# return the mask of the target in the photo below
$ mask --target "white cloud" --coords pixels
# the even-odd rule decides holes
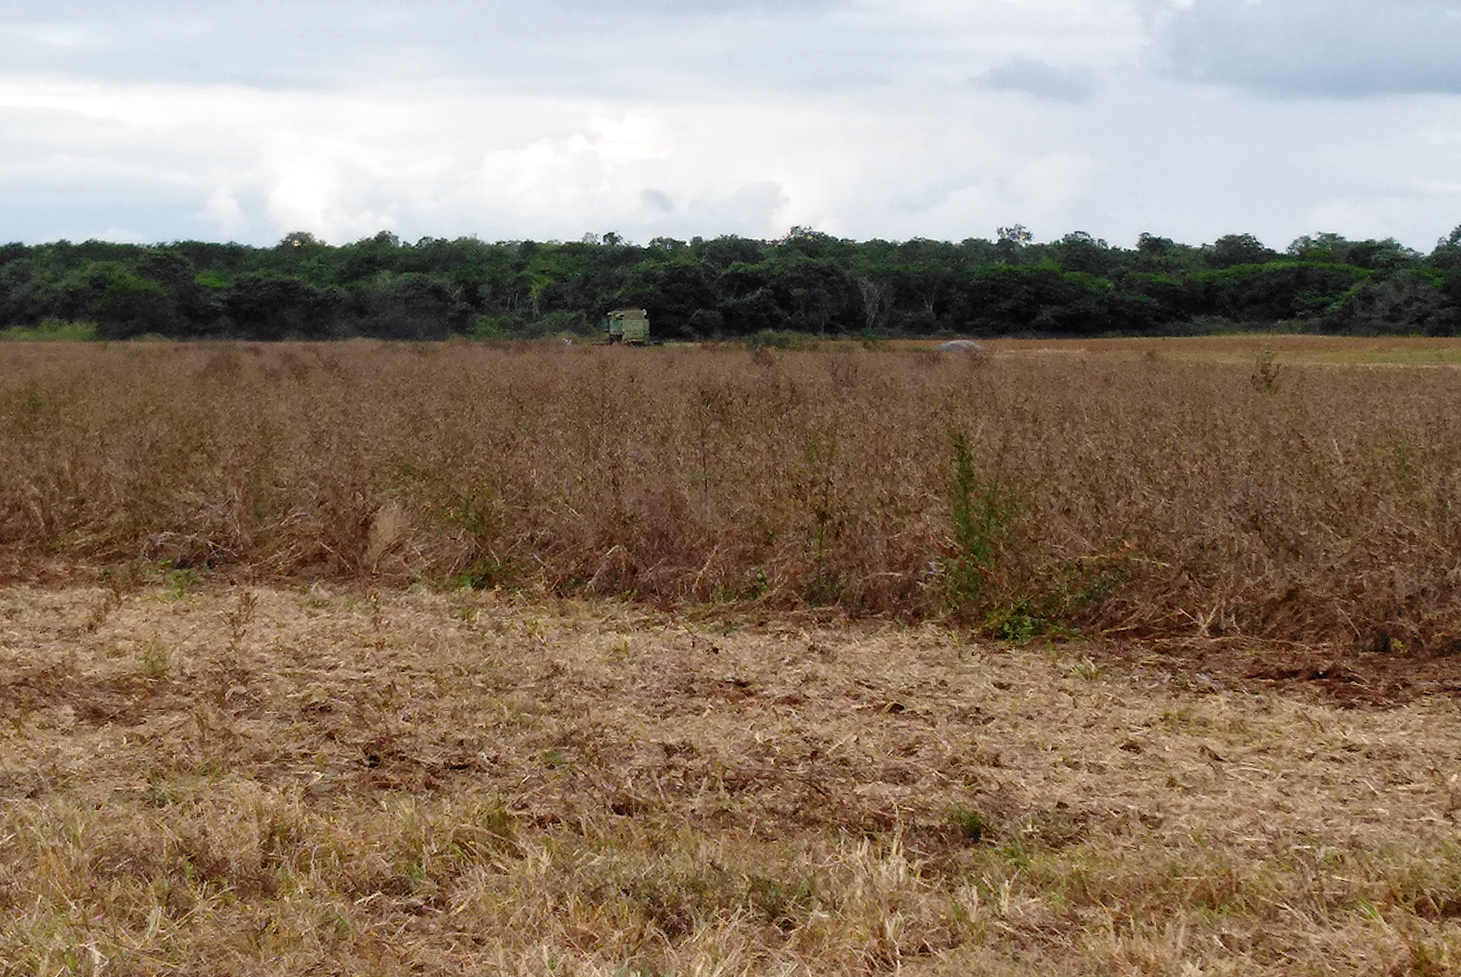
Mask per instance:
[[[1449,220],[1438,225],[1437,237],[1444,232],[1444,223],[1461,224],[1461,184],[1451,183],[1426,188],[1418,187],[1413,194],[1348,198],[1338,197],[1321,201],[1308,211],[1309,226],[1318,229],[1341,227],[1353,238],[1380,239],[1392,237],[1396,227],[1410,227],[1427,222],[1435,216],[1436,197],[1449,198],[1451,205]],[[1409,243],[1418,250],[1429,251],[1431,242],[1417,235],[1411,235]]]
[[[267,244],[296,229],[339,242],[389,228],[408,240],[425,235],[572,239],[613,229],[633,240],[728,233],[775,237],[795,223],[853,237],[989,237],[998,225],[1024,221],[1046,240],[1079,228],[1121,244],[1145,230],[1195,242],[1247,230],[1278,246],[1315,230],[1392,235],[1424,247],[1461,219],[1453,180],[1461,101],[1446,94],[1335,101],[1333,79],[1284,88],[1266,56],[1296,78],[1317,61],[1432,64],[1449,37],[1444,23],[1420,40],[1412,35],[1459,4],[1416,0],[1370,51],[1311,24],[1326,11],[1361,38],[1364,16],[1396,11],[1401,0],[1189,0],[806,0],[789,4],[751,0],[548,0],[540,4],[450,0],[235,4],[149,0],[130,3],[10,0],[0,22],[0,226],[27,241],[82,235],[100,227],[157,240],[226,236]]]
[[[199,216],[211,226],[216,235],[228,240],[235,240],[246,234],[250,227],[250,222],[233,192],[224,186],[214,190],[209,196]]]

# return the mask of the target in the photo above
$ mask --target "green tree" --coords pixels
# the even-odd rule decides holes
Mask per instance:
[[[1104,276],[1109,274],[1119,265],[1119,254],[1111,249],[1105,240],[1099,239],[1084,231],[1078,231],[1066,235],[1052,248],[1056,264],[1064,271],[1072,271]]]
[[[471,320],[471,310],[449,283],[421,273],[394,274],[381,272],[371,283],[357,288],[352,301],[354,328],[364,335],[380,338],[419,340],[448,338],[452,334],[465,332]]]
[[[1453,270],[1461,269],[1461,225],[1459,225],[1448,235],[1438,240],[1436,247],[1429,258],[1429,262],[1435,267]]]
[[[1404,269],[1387,275],[1371,277],[1353,289],[1336,311],[1326,320],[1328,328],[1339,333],[1353,335],[1455,335],[1461,332],[1461,310],[1448,291],[1448,279],[1443,273],[1417,269]]]
[[[36,325],[50,313],[51,304],[45,292],[43,281],[33,261],[28,257],[9,259],[0,265],[0,328],[15,325]]]
[[[1209,247],[1205,249],[1208,265],[1214,268],[1227,268],[1245,264],[1260,264],[1277,257],[1276,253],[1264,246],[1257,238],[1250,234],[1231,234],[1219,238]]]
[[[317,287],[295,277],[266,271],[243,274],[232,282],[222,300],[228,328],[236,335],[252,339],[277,340],[288,338],[321,339],[348,332],[338,328],[337,319],[344,307],[344,295],[331,287]]]
[[[1269,323],[1285,320],[1323,316],[1343,301],[1350,290],[1367,277],[1368,272],[1352,266],[1313,262],[1276,261],[1255,265],[1240,265],[1190,276],[1190,287],[1200,298],[1200,311],[1204,314],[1222,316],[1236,321]]]
[[[173,335],[180,323],[176,298],[164,285],[122,269],[112,275],[101,295],[94,302],[92,310],[101,337],[109,339],[125,339],[146,334]]]
[[[1322,233],[1312,236],[1303,236],[1293,242],[1287,250],[1289,254],[1306,261],[1353,265],[1363,269],[1388,271],[1413,265],[1420,256],[1394,239],[1351,241],[1336,233]]]

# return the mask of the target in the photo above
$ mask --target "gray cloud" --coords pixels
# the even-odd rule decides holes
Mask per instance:
[[[1094,88],[1094,77],[1092,71],[1081,69],[1064,69],[1032,58],[1018,57],[991,68],[973,80],[977,86],[993,90],[1020,91],[1042,98],[1073,102],[1084,101],[1090,97]]]
[[[1196,0],[1184,9],[1164,10],[1155,17],[1157,46],[1169,72],[1194,80],[1229,84],[1284,95],[1350,98],[1389,94],[1461,93],[1461,3],[1456,0]]]
[[[509,0],[422,0],[410,5],[372,0],[354,3],[326,0],[306,4],[261,0],[248,4],[140,0],[124,5],[109,2],[12,0],[0,14],[0,61],[6,74],[39,73],[100,80],[242,84],[265,89],[325,89],[343,84],[490,79],[519,90],[672,91],[690,78],[741,75],[744,82],[808,69],[803,61],[786,55],[807,40],[796,23],[845,6],[845,0],[554,0],[529,5]]]
[[[658,213],[669,214],[673,213],[676,208],[672,196],[664,191],[647,187],[641,193],[641,199],[646,207]]]
[[[822,11],[851,5],[850,0],[548,0],[552,5],[580,13],[605,14],[616,17],[628,15],[647,14],[677,18],[691,18],[723,15],[728,13],[766,15],[777,17]]]

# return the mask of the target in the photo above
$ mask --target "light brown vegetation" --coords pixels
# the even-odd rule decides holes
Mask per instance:
[[[0,591],[0,974],[791,974],[1440,975],[1461,969],[1457,678],[1461,372],[1331,364],[1394,355],[1362,345],[1306,346],[1234,340],[997,345],[987,358],[832,346],[803,351],[415,346],[8,346],[0,374],[0,564],[16,584]],[[1087,644],[991,645],[973,635],[1080,627]]]
[[[860,615],[936,620],[949,613],[1012,636],[1054,626],[1133,635],[1251,636],[1383,646],[1431,655],[1461,650],[1461,511],[1461,373],[1449,368],[1378,370],[1301,361],[1300,341],[1329,356],[1343,341],[1276,340],[1275,383],[1255,384],[1252,338],[1070,344],[999,344],[988,358],[829,345],[808,351],[667,348],[647,350],[429,345],[7,346],[0,376],[0,564],[12,579],[90,579],[163,565],[227,571],[236,579],[355,579],[382,585],[451,580],[558,595],[627,595],[667,606],[710,601],[788,608],[822,604]],[[968,546],[951,519],[957,438],[969,445],[977,485],[1004,503],[993,557],[957,579]]]
[[[1461,965],[1461,866],[1455,849],[1461,721],[1454,698],[1425,695],[1394,709],[1338,708],[1322,697],[1096,647],[994,647],[937,626],[821,625],[789,615],[750,627],[605,603],[520,604],[491,594],[206,587],[180,577],[165,586],[0,590],[0,973],[191,974],[831,975],[888,973],[1024,975],[1332,974],[1443,975]]]

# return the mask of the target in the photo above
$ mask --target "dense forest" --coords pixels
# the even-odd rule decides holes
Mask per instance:
[[[336,247],[299,232],[268,248],[190,241],[148,246],[101,242],[0,245],[0,329],[56,331],[83,322],[100,338],[165,337],[275,339],[505,337],[594,332],[604,311],[625,305],[647,309],[657,338],[730,338],[776,331],[869,336],[1064,336],[1182,334],[1265,328],[1345,334],[1461,335],[1461,226],[1425,256],[1390,239],[1354,241],[1330,233],[1300,238],[1281,253],[1244,233],[1196,247],[1143,233],[1134,249],[1119,248],[1081,232],[1039,244],[1019,225],[1000,229],[995,239],[854,242],[800,227],[775,242],[728,236],[685,242],[661,237],[637,246],[612,233],[569,243],[485,242],[475,238],[403,240],[388,232]]]

